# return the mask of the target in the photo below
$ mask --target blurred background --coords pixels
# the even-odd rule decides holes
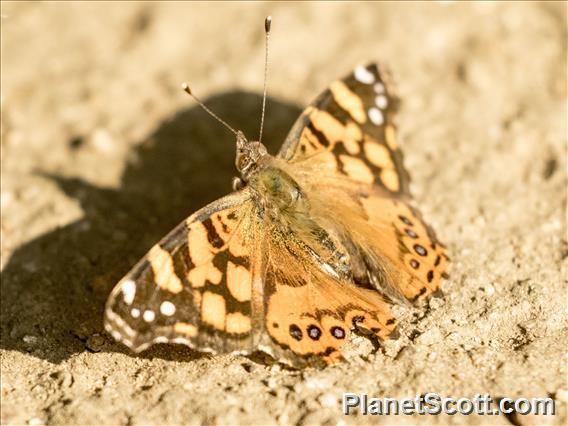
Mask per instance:
[[[567,343],[563,272],[568,254],[566,239],[566,2],[439,2],[326,3],[250,2],[1,2],[1,282],[2,422],[6,424],[75,424],[88,416],[95,423],[321,423],[338,421],[337,398],[343,390],[391,396],[438,390],[460,396],[482,391],[505,396],[555,396],[560,403],[567,398],[566,372],[560,361]],[[402,326],[403,336],[397,343],[324,372],[286,372],[240,357],[208,357],[174,346],[159,346],[135,358],[103,333],[102,308],[112,286],[150,246],[193,211],[230,191],[235,149],[233,136],[199,109],[179,87],[186,80],[197,95],[230,124],[256,139],[260,116],[264,53],[264,16],[273,16],[265,139],[274,154],[300,111],[332,81],[363,62],[382,61],[392,69],[403,104],[398,119],[406,166],[412,175],[417,203],[450,249],[454,265],[445,300]],[[546,420],[560,425],[565,416]]]

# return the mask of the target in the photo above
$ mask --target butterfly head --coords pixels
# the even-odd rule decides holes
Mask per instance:
[[[250,178],[260,167],[262,158],[267,155],[267,149],[261,142],[255,141],[249,142],[241,131],[237,131],[237,148],[235,162],[236,167],[241,176],[242,181],[247,182]]]

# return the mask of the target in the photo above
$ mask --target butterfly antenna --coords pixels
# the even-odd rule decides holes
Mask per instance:
[[[269,39],[272,19],[271,16],[267,16],[265,20],[265,57],[264,78],[264,82],[263,97],[261,118],[259,138],[259,143],[262,140],[263,128],[265,113],[267,90],[268,67],[269,47]]]
[[[187,83],[183,83],[182,85],[182,89],[192,97],[204,110],[223,125],[234,134],[238,136],[238,132],[227,123],[219,117],[212,111],[202,102],[193,94],[188,84]]]

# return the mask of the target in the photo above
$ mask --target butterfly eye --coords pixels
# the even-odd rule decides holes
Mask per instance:
[[[237,160],[237,167],[239,171],[241,171],[245,169],[248,166],[250,162],[250,158],[248,156],[244,155],[240,156],[239,156]]]

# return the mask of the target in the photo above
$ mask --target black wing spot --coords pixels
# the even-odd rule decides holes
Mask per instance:
[[[329,141],[325,135],[314,126],[313,122],[310,121],[310,122],[307,127],[314,135],[322,146],[327,147],[331,145],[330,141]]]
[[[405,233],[409,236],[414,239],[418,238],[418,236],[413,230],[406,228],[405,231]]]
[[[344,329],[338,326],[333,326],[330,331],[334,338],[335,337],[337,339],[344,339],[346,334]]]
[[[211,218],[208,218],[202,222],[206,230],[208,240],[214,248],[219,249],[224,246],[224,241],[219,235],[212,222]]]
[[[412,247],[414,247],[415,252],[419,255],[423,257],[427,256],[427,251],[423,246],[419,244],[416,244]]]
[[[314,325],[310,325],[307,329],[308,335],[311,339],[316,341],[320,338],[322,333],[319,327],[318,327]]]
[[[292,324],[291,326],[290,324],[289,331],[290,335],[295,339],[299,341],[303,338],[303,334],[301,330],[296,324]]]

